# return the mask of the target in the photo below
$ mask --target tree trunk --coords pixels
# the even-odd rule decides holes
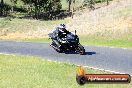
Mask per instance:
[[[5,3],[3,2],[5,1],[1,0],[1,4]]]
[[[107,5],[109,5],[109,0],[107,0]]]
[[[34,0],[36,1],[35,4],[35,18],[38,19],[38,4],[39,0]]]
[[[11,7],[11,11],[13,14],[14,10],[14,6]]]
[[[3,16],[3,10],[4,2],[5,1],[1,0],[0,7],[0,16]]]
[[[77,0],[73,0],[73,4],[72,13],[72,18],[73,18],[75,7],[75,1]]]
[[[13,2],[13,6],[12,9],[14,13],[14,7],[16,7],[16,2]]]
[[[11,0],[12,4],[11,10],[13,14],[14,13],[14,9],[16,8],[13,7],[16,7],[17,0]]]
[[[71,10],[71,1],[73,0],[69,0],[69,4],[68,9],[70,13]]]

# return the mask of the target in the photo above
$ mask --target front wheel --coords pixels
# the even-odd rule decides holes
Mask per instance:
[[[52,44],[49,45],[52,46],[58,53],[62,53],[63,52],[62,47],[57,47],[57,46],[53,41]]]
[[[59,53],[63,53],[64,51],[62,46],[59,47],[55,50]]]
[[[63,53],[63,50],[59,48],[60,49],[56,49],[57,52],[59,53]]]
[[[80,44],[78,46],[80,55],[84,55],[85,54],[85,50],[83,46]]]

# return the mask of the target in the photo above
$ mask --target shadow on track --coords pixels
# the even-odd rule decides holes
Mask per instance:
[[[85,55],[91,55],[96,54],[96,52],[85,52]]]
[[[85,55],[92,55],[96,54],[96,52],[85,52]],[[65,52],[65,54],[78,54],[80,53],[74,52]]]

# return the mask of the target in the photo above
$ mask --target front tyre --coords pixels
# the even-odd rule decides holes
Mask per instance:
[[[63,53],[63,47],[61,46],[59,47],[55,50],[59,53]]]
[[[63,51],[61,47],[57,47],[57,45],[53,42],[49,45],[52,47],[59,53],[62,53]]]
[[[62,53],[64,52],[60,49],[56,49],[56,50],[58,53]]]
[[[78,46],[80,55],[85,55],[85,51],[84,47],[80,44]]]

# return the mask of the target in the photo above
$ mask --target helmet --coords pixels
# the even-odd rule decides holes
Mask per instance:
[[[60,24],[58,27],[59,31],[64,32],[66,31],[66,27],[65,24]]]

